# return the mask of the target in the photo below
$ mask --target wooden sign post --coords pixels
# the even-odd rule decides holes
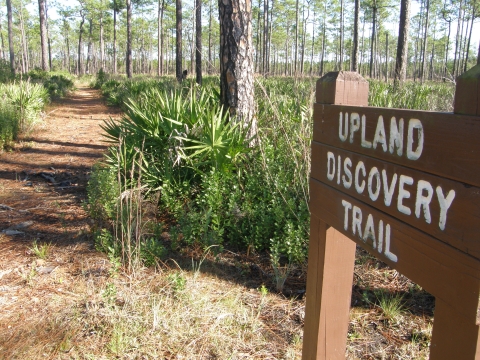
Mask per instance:
[[[368,82],[355,72],[328,73],[317,82],[316,103],[314,107],[314,126],[310,188],[311,221],[303,359],[344,359],[345,355],[356,243],[421,286],[436,298],[430,359],[480,359],[480,71],[479,64],[457,80],[454,114],[368,107]]]

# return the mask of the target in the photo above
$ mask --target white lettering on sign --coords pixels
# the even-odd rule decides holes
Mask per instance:
[[[383,219],[378,221],[378,225],[376,228],[374,219],[372,214],[368,214],[366,218],[365,224],[363,227],[363,213],[360,207],[356,206],[345,200],[342,200],[342,205],[344,208],[344,230],[349,232],[361,239],[364,243],[371,242],[371,246],[379,252],[377,253],[383,253],[387,258],[393,262],[397,262],[398,258],[397,255],[391,252],[391,228],[389,224],[384,225]],[[350,219],[350,211],[351,213],[351,222]]]
[[[350,189],[353,185],[356,192],[361,195],[367,193],[370,200],[375,203],[380,198],[386,207],[391,207],[395,192],[397,194],[396,201],[396,209],[401,213],[408,216],[414,214],[417,219],[423,218],[426,224],[432,224],[432,215],[430,209],[430,205],[432,201],[437,201],[440,209],[437,225],[444,232],[446,225],[448,212],[452,204],[455,197],[455,190],[452,189],[445,193],[441,185],[436,186],[435,190],[430,182],[422,179],[415,181],[415,179],[407,175],[394,173],[389,175],[385,169],[380,170],[375,166],[367,170],[365,163],[360,160],[354,165],[350,157],[343,158],[339,155],[335,156],[333,152],[327,151],[327,180],[335,182],[346,189]],[[354,233],[362,234],[362,229],[360,225],[362,221],[361,214],[352,210],[354,229]],[[415,204],[414,208],[410,208],[404,201],[411,198],[414,193]]]
[[[348,141],[353,144],[355,141],[355,135],[360,129],[360,147],[367,148],[380,149],[385,153],[395,154],[399,156],[403,156],[405,147],[406,149],[406,157],[411,160],[418,160],[422,153],[424,145],[424,135],[423,126],[420,120],[412,118],[408,122],[407,137],[407,142],[406,147],[404,145],[405,133],[404,118],[400,118],[397,123],[396,117],[391,117],[390,121],[389,132],[386,131],[384,119],[382,115],[378,117],[374,135],[372,141],[367,140],[366,127],[367,120],[365,115],[360,116],[358,113],[354,112],[350,114],[346,112],[345,113],[339,112],[339,137],[342,142]]]

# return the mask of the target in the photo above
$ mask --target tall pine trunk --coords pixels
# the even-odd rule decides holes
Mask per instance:
[[[397,47],[396,62],[394,78],[394,83],[397,87],[401,83],[405,81],[406,77],[407,64],[408,58],[408,44],[409,28],[410,0],[401,0],[401,2],[399,32]]]
[[[77,75],[83,75],[83,28],[85,20],[85,16],[82,9],[81,14],[81,19],[79,29],[78,53],[77,68]]]
[[[254,89],[253,48],[252,31],[252,25],[251,0],[219,0],[220,36],[220,96],[221,102],[228,111],[232,120],[242,123],[244,127],[249,129],[248,135],[250,139],[257,134],[257,126],[255,116]]]
[[[104,46],[105,48],[104,41],[104,35],[103,16],[103,0],[102,3],[102,9],[100,15],[100,41],[100,68],[103,72],[103,70],[105,66],[105,53]]]
[[[298,37],[299,17],[299,0],[296,0],[296,11],[295,30],[295,37],[294,56],[294,71],[295,77],[297,74],[297,64],[298,44]]]
[[[355,0],[354,13],[354,18],[353,39],[353,49],[352,53],[351,70],[352,71],[358,72],[358,67],[359,45],[359,41],[358,37],[359,23],[360,1],[361,0]]]
[[[163,23],[164,5],[164,1],[166,0],[158,0],[158,55],[157,75],[162,77],[163,73]]]
[[[425,12],[426,10],[425,21],[424,36],[423,41],[422,54],[421,75],[421,83],[423,83],[425,79],[425,68],[426,60],[425,62],[428,37],[429,20],[430,8],[430,1],[426,0],[426,7]]]
[[[126,0],[127,18],[127,36],[126,63],[126,73],[128,78],[132,78],[133,74],[132,51],[132,29],[131,25],[132,15],[132,0]]]
[[[212,0],[209,0],[209,20],[208,27],[209,25],[208,40],[208,63],[207,70],[209,75],[211,75],[213,71],[213,67],[212,62],[213,61],[212,54]]]
[[[176,0],[176,77],[179,82],[183,81],[182,80],[182,0]]]
[[[376,29],[376,18],[377,8],[375,4],[373,8],[372,23],[372,33],[371,37],[370,62],[369,77],[372,78],[375,76],[374,69],[375,61],[374,59],[376,55],[375,53]]]
[[[13,20],[12,9],[11,0],[6,0],[8,25],[7,24],[8,33],[9,47],[9,51],[10,67],[13,74],[15,74],[15,57],[14,53],[13,36]]]
[[[116,37],[117,33],[116,28],[116,16],[117,12],[115,6],[116,6],[114,3],[113,18],[113,60],[112,58],[113,64],[113,73],[116,74],[117,72],[117,60],[116,53],[117,52],[116,45]]]
[[[469,52],[471,39],[473,26],[475,18],[476,18],[475,7],[476,6],[473,6],[472,13],[470,29],[468,39],[468,43],[466,49],[466,57],[463,71],[465,72],[467,71]]]
[[[45,0],[38,0],[39,9],[40,27],[40,32],[41,54],[41,66],[42,70],[47,71],[49,70],[48,61],[48,56],[47,45],[48,47],[47,38],[46,22],[45,7]]]
[[[196,81],[200,86],[202,83],[202,18],[201,14],[202,8],[202,0],[196,0],[196,42],[195,40],[196,46],[196,57],[195,61],[196,65]]]

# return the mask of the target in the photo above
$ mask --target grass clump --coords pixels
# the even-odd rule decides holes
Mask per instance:
[[[43,260],[47,259],[49,255],[51,247],[51,243],[46,244],[48,243],[39,244],[38,245],[37,240],[35,240],[32,245],[30,249],[34,255]]]
[[[444,83],[434,82],[422,84],[415,82],[406,82],[397,88],[392,84],[386,83],[382,81],[374,80],[369,80],[369,106],[392,108],[450,112],[453,111],[453,104],[455,89],[454,83]]]

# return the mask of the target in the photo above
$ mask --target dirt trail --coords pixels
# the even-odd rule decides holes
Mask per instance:
[[[85,187],[92,165],[99,160],[106,148],[102,138],[100,126],[104,119],[119,117],[119,110],[105,106],[99,92],[88,88],[80,88],[71,96],[58,102],[53,103],[47,111],[45,125],[21,141],[16,147],[16,151],[0,154],[0,231],[9,234],[18,231],[25,234],[14,235],[15,240],[34,240],[58,243],[70,240],[87,225],[81,202],[85,197]],[[10,236],[7,240],[13,240]]]
[[[0,154],[0,352],[0,358],[11,358],[19,348],[25,347],[35,348],[28,340],[28,333],[35,332],[30,338],[41,347],[42,337],[47,341],[56,336],[62,336],[62,331],[50,332],[52,298],[69,289],[69,284],[73,284],[75,273],[92,269],[102,269],[99,263],[105,263],[101,255],[93,251],[88,232],[89,224],[81,203],[85,198],[85,188],[93,164],[100,159],[106,148],[99,125],[106,119],[121,117],[119,110],[105,105],[98,91],[87,88],[80,88],[69,97],[53,103],[47,110],[45,124],[20,141],[13,151]],[[39,244],[51,244],[48,257],[45,261],[35,255],[32,249],[35,240]],[[35,277],[35,286],[30,280]],[[44,331],[44,336],[38,333]]]

